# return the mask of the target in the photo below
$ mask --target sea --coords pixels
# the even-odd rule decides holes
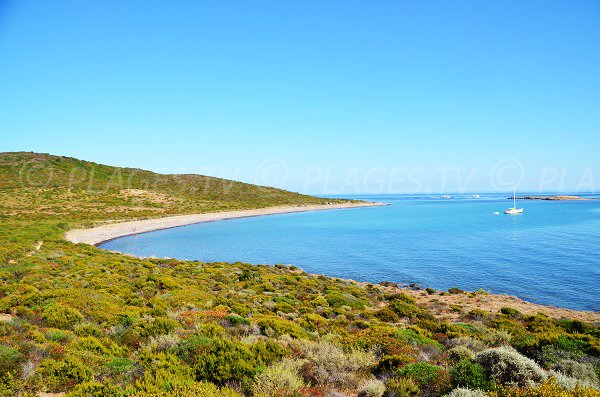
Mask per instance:
[[[516,203],[525,210],[521,215],[506,215],[501,211],[513,206],[506,194],[482,193],[478,199],[469,194],[450,194],[450,198],[429,194],[367,195],[342,196],[348,198],[381,202],[389,205],[382,206],[272,215],[196,224],[123,237],[101,244],[105,249],[146,257],[165,257],[213,262],[244,262],[256,264],[281,264],[294,265],[310,273],[376,283],[384,281],[443,290],[453,287],[471,291],[480,289],[514,295],[531,302],[581,310],[600,311],[600,194],[579,195],[593,199],[588,201],[553,201],[523,200]]]

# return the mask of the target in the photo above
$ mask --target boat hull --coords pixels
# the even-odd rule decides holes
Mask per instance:
[[[519,214],[523,213],[523,208],[518,209],[514,208],[512,208],[504,211],[504,214],[511,214],[509,215]]]

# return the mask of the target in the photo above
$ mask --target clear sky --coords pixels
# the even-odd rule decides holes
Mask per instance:
[[[34,151],[71,156],[107,164],[138,167],[163,172],[201,173],[313,193],[485,191],[510,190],[515,182],[521,190],[549,191],[600,190],[600,1],[550,1],[331,1],[220,1],[120,1],[0,0],[0,151]]]

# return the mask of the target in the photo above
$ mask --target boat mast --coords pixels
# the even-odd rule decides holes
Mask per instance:
[[[513,192],[514,190],[513,197],[513,208],[516,208],[516,186],[513,186]]]

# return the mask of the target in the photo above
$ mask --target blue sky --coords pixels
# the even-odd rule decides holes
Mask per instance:
[[[196,172],[313,193],[484,191],[512,189],[512,183],[518,183],[519,189],[541,191],[600,190],[600,3],[596,1],[280,1],[37,1],[0,1],[0,151],[27,150],[72,156],[107,164],[144,168],[162,172]]]

